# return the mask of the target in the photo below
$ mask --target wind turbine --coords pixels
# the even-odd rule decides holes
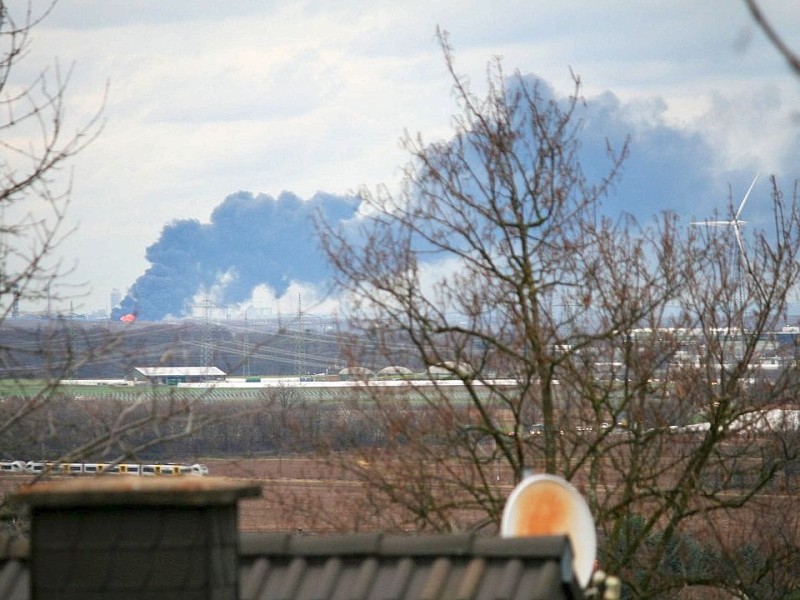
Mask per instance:
[[[692,222],[691,225],[704,225],[708,227],[720,227],[731,228],[735,237],[736,243],[738,249],[737,270],[737,284],[741,286],[742,280],[742,270],[744,269],[749,273],[749,262],[745,251],[742,233],[742,228],[747,222],[741,219],[742,212],[749,197],[758,179],[760,174],[757,174],[750,185],[732,219],[726,220],[710,220],[699,222]],[[763,295],[759,282],[755,281],[756,286],[759,292]]]

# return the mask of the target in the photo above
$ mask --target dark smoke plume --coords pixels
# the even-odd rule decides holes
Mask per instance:
[[[165,227],[159,240],[146,250],[151,266],[133,285],[121,308],[112,313],[115,318],[131,313],[144,320],[158,320],[170,315],[178,317],[189,313],[189,304],[204,287],[219,289],[223,296],[215,295],[215,301],[231,305],[247,300],[258,285],[267,284],[277,296],[282,296],[292,281],[319,284],[328,276],[327,264],[318,246],[310,217],[319,209],[327,222],[335,224],[352,219],[358,207],[358,199],[319,193],[306,202],[286,191],[277,198],[241,192],[230,196],[214,210],[209,225],[195,220],[178,220]],[[580,161],[589,181],[598,181],[608,173],[608,144],[618,151],[627,146],[628,154],[618,179],[602,205],[602,214],[616,220],[624,212],[646,225],[663,210],[672,210],[686,222],[711,217],[715,210],[726,212],[724,192],[729,184],[736,190],[745,190],[755,173],[747,164],[734,171],[720,170],[721,160],[712,143],[701,134],[668,124],[664,101],[625,103],[609,92],[585,100],[579,110]],[[548,83],[531,75],[508,83],[537,89],[543,101],[566,102]],[[758,213],[754,210],[749,216],[758,221]]]
[[[158,241],[146,249],[146,258],[152,265],[136,281],[111,318],[118,319],[125,314],[134,314],[142,320],[160,320],[168,316],[179,317],[191,313],[190,303],[198,292],[216,285],[217,295],[215,301],[228,305],[239,303],[251,297],[254,288],[263,284],[269,286],[280,297],[293,281],[318,284],[327,277],[328,267],[316,240],[312,218],[318,210],[328,222],[338,223],[352,218],[358,207],[358,199],[319,193],[306,202],[286,191],[276,199],[268,195],[240,192],[229,196],[214,210],[207,225],[193,219],[176,220],[164,227]]]

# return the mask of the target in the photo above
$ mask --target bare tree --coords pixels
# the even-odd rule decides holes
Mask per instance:
[[[93,118],[73,132],[65,131],[65,106],[70,71],[63,72],[58,64],[41,71],[31,81],[21,81],[16,74],[27,55],[33,30],[51,12],[52,4],[37,13],[31,2],[11,6],[3,1],[0,5],[0,107],[0,229],[0,323],[15,316],[20,302],[48,302],[59,299],[58,283],[67,270],[58,254],[59,246],[69,231],[66,221],[66,213],[70,200],[70,179],[64,172],[72,158],[89,144],[101,131],[102,106]],[[63,336],[71,331],[66,327],[56,327],[45,335],[41,345],[30,351],[52,376],[46,377],[39,392],[3,415],[3,430],[13,428],[46,405],[54,395],[57,382],[82,359],[70,353],[71,341]],[[0,347],[0,358],[6,379],[16,377],[19,372],[8,349]]]
[[[30,81],[21,79],[35,28],[48,16],[55,3],[0,2],[0,324],[7,333],[16,317],[19,302],[47,304],[62,301],[81,291],[65,287],[64,280],[71,267],[61,254],[62,241],[73,232],[67,218],[72,186],[71,160],[101,134],[103,105],[85,122],[71,129],[67,113],[70,69],[63,70],[58,63],[37,73]],[[19,347],[13,335],[5,335],[0,351],[0,460],[20,464],[90,460],[110,463],[138,459],[144,453],[194,433],[205,424],[227,418],[218,411],[202,409],[204,394],[179,394],[172,390],[146,386],[135,388],[136,393],[119,402],[110,394],[81,397],[63,381],[87,364],[96,363],[113,354],[116,360],[135,366],[135,356],[129,356],[116,331],[82,327],[65,317],[54,318],[49,314],[26,330],[34,333]],[[5,502],[0,502],[0,513],[6,510]],[[46,468],[37,477],[49,476]]]
[[[800,56],[788,46],[786,42],[778,33],[768,18],[761,9],[760,3],[755,0],[744,0],[747,6],[753,19],[773,46],[786,61],[788,66],[796,75],[800,76]]]
[[[489,65],[486,96],[478,98],[458,71],[445,34],[440,39],[459,109],[452,139],[430,144],[410,135],[403,142],[411,157],[401,193],[362,190],[365,210],[359,233],[320,225],[321,239],[347,301],[349,334],[362,341],[350,362],[397,364],[394,357],[413,355],[432,374],[458,382],[457,388],[439,379],[387,395],[384,387],[366,385],[374,402],[355,407],[370,413],[384,440],[339,463],[362,480],[366,491],[362,510],[389,528],[451,530],[497,526],[510,487],[530,471],[557,473],[572,481],[587,496],[601,534],[601,566],[623,577],[630,597],[675,597],[714,589],[745,596],[779,560],[796,555],[798,527],[781,512],[770,513],[771,524],[785,533],[784,542],[737,537],[738,518],[753,518],[753,506],[777,503],[777,474],[788,473],[794,486],[798,461],[797,433],[788,421],[763,425],[768,411],[789,408],[798,386],[793,362],[767,383],[756,366],[770,333],[782,326],[799,275],[800,209],[796,192],[786,201],[773,178],[774,232],[754,232],[746,255],[732,254],[728,231],[686,227],[669,213],[644,226],[629,217],[605,218],[601,204],[618,177],[628,148],[610,151],[606,177],[589,182],[578,159],[581,99],[579,78],[569,99],[561,100],[519,74],[507,79],[498,60]],[[747,542],[767,555],[746,567],[741,551]]]
[[[0,147],[3,153],[0,168],[0,307],[4,317],[9,315],[19,300],[39,301],[58,298],[57,284],[67,271],[56,252],[64,237],[70,233],[65,218],[70,199],[71,179],[64,171],[72,158],[96,138],[102,127],[102,106],[93,117],[73,131],[66,131],[65,106],[70,70],[64,71],[58,63],[41,71],[30,81],[20,81],[16,74],[27,55],[33,30],[49,13],[53,5],[39,13],[34,12],[32,3],[10,6],[5,2],[0,5],[0,105]]]

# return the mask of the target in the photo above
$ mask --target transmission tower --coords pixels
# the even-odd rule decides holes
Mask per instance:
[[[208,289],[204,287],[203,296],[203,300],[201,306],[203,313],[202,338],[201,342],[202,346],[202,352],[203,364],[205,372],[205,376],[208,377],[213,356],[212,345],[211,325],[210,316],[212,305]]]
[[[251,307],[245,308],[244,323],[243,350],[243,366],[242,370],[245,377],[250,376],[250,356],[249,333],[249,327],[247,311]]]
[[[295,338],[295,347],[296,367],[298,376],[304,376],[306,369],[306,350],[304,332],[303,322],[302,301],[301,294],[298,294],[298,312],[297,319],[298,327],[297,334]]]

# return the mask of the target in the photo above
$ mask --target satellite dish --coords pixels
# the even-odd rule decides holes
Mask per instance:
[[[501,524],[501,534],[505,537],[560,535],[568,535],[574,554],[574,573],[582,587],[586,588],[593,573],[597,547],[595,524],[587,503],[577,490],[563,478],[546,474],[538,474],[526,478],[516,486],[509,497],[504,509]]]

